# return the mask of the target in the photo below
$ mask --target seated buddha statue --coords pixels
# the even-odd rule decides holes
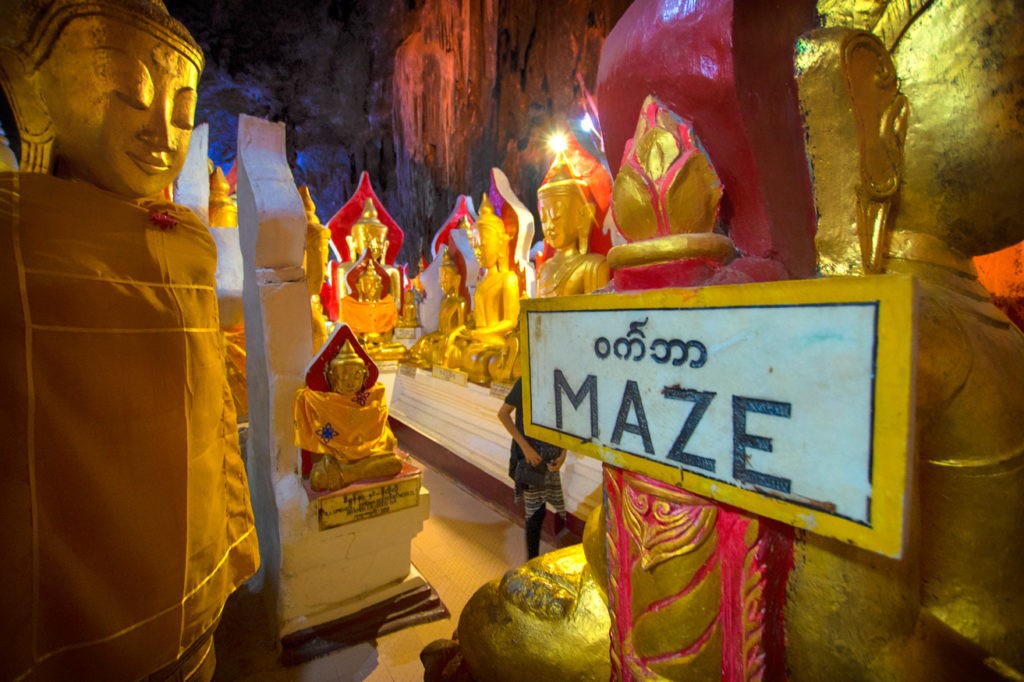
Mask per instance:
[[[605,286],[609,280],[609,265],[604,255],[588,252],[589,235],[595,223],[594,207],[587,197],[587,185],[575,172],[565,153],[560,151],[553,162],[546,181],[538,190],[538,209],[541,219],[545,242],[553,248],[554,254],[544,262],[538,275],[537,297],[544,297],[586,294]]]
[[[464,294],[462,270],[459,262],[448,247],[442,247],[441,252],[442,261],[439,270],[439,283],[444,296],[441,302],[438,317],[438,325],[436,330],[420,338],[410,349],[409,354],[415,363],[428,368],[435,364],[443,364],[446,349],[453,333],[465,325],[468,309],[468,302]]]
[[[474,251],[484,272],[474,292],[472,319],[469,324],[457,327],[453,330],[446,352],[445,366],[466,370],[470,380],[479,383],[514,380],[519,374],[517,326],[520,306],[519,277],[509,269],[509,238],[502,220],[495,213],[485,194],[471,237]]]
[[[341,321],[350,327],[370,356],[377,360],[398,360],[406,355],[406,347],[400,343],[393,341],[393,334],[399,316],[390,290],[391,283],[383,266],[374,259],[368,249],[363,256],[348,273],[348,287],[353,293],[342,298],[340,302],[339,315]]]
[[[389,288],[391,292],[401,292],[403,279],[399,270],[385,261],[389,246],[388,229],[379,219],[377,211],[372,199],[366,198],[362,213],[357,221],[352,224],[351,231],[345,238],[352,260],[339,264],[335,278],[343,284],[338,289],[339,300],[355,290],[348,287],[348,274],[365,252],[369,251],[376,262],[381,266],[390,282]],[[392,297],[392,302],[398,311],[401,304],[400,297]]]
[[[410,288],[403,293],[403,299],[401,305],[401,313],[398,320],[397,326],[403,328],[416,330],[420,325],[416,295],[414,290]]]
[[[4,520],[4,562],[0,562],[0,627],[4,640],[0,679],[210,679],[213,673],[212,636],[228,595],[258,569],[259,556],[244,464],[239,453],[236,417],[225,374],[215,277],[217,255],[213,237],[194,212],[166,199],[189,149],[203,54],[189,32],[158,2],[64,0],[59,2],[3,2],[0,12],[0,83],[18,130],[20,171],[0,171],[0,380],[5,396],[0,514]],[[146,453],[119,458],[112,453]]]
[[[307,385],[297,392],[294,405],[295,443],[314,460],[309,476],[310,486],[315,492],[337,490],[361,480],[394,476],[402,470],[402,461],[395,451],[397,441],[389,426],[384,385],[376,381],[377,369],[372,360],[360,346],[353,332],[342,324],[332,335],[321,357],[313,363],[307,376]],[[323,367],[323,374],[314,374],[319,367]]]

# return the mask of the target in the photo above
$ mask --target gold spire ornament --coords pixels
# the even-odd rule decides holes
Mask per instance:
[[[736,249],[728,237],[714,232],[723,190],[720,180],[690,125],[667,108],[653,96],[648,96],[643,105],[634,136],[627,144],[622,164],[613,184],[612,211],[615,225],[629,243],[613,247],[608,254],[609,265],[614,269],[671,262],[679,259],[700,257],[726,263],[736,256]]]
[[[230,192],[230,186],[221,167],[214,167],[209,179],[210,190],[209,199],[209,213],[211,226],[220,227],[238,227],[237,216],[239,212]]]

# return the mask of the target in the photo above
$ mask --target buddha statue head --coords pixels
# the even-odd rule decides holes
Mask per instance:
[[[389,246],[388,229],[378,218],[378,214],[372,199],[367,198],[360,218],[352,225],[351,232],[346,238],[350,252],[354,257],[368,249],[377,262],[383,263]]]
[[[210,190],[209,197],[209,207],[210,225],[220,227],[238,227],[237,215],[238,211],[236,203],[232,198],[229,183],[221,167],[214,167],[209,177]]]
[[[508,268],[509,255],[508,250],[509,236],[506,231],[504,222],[495,213],[492,205],[485,194],[481,206],[479,216],[470,235],[471,243],[475,254],[482,268],[488,270],[497,267],[498,271],[505,272]]]
[[[97,2],[66,0],[14,3],[4,0],[3,12],[9,19],[6,29],[0,29],[0,82],[9,98],[20,132],[22,171],[52,172],[132,199],[157,195],[173,182],[185,162],[196,105],[196,87],[203,64],[203,54],[186,29],[170,17],[160,0],[104,0]]]
[[[895,230],[931,234],[966,256],[991,252],[1024,239],[1024,222],[1022,218],[1020,170],[1024,155],[1024,127],[1019,94],[1024,84],[1024,65],[1020,47],[1024,42],[1024,6],[1019,2],[984,0],[977,2],[931,2],[922,11],[914,3],[874,0],[871,15],[877,17],[869,30],[880,36],[892,55],[899,78],[900,90],[910,103],[904,150],[905,157]]]
[[[381,300],[383,292],[383,279],[371,262],[358,275],[356,287],[357,297],[361,302],[375,302]]]
[[[351,341],[347,340],[328,365],[325,373],[328,384],[333,392],[343,395],[355,395],[365,390],[369,372],[364,360],[353,348]]]
[[[455,296],[460,292],[462,281],[462,275],[458,264],[452,256],[450,248],[444,247],[441,252],[442,260],[439,270],[439,281],[442,292],[447,296]]]
[[[553,162],[546,181],[538,190],[538,210],[540,214],[545,241],[556,251],[577,250],[581,253],[587,253],[590,232],[595,223],[595,208],[588,198],[588,188],[586,182],[581,179],[564,153],[560,151]]]

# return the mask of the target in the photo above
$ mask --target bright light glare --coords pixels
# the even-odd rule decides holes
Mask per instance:
[[[551,150],[557,154],[566,151],[568,147],[568,142],[564,134],[557,133],[550,136],[548,143]]]
[[[594,131],[593,121],[589,113],[584,115],[581,124],[582,130],[589,133]]]

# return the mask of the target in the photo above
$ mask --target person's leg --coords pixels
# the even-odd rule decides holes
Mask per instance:
[[[551,505],[554,510],[559,517],[564,518],[565,512],[565,508],[564,495],[560,477],[560,472],[554,472],[548,471],[545,481],[545,499],[547,503]]]
[[[545,490],[541,487],[527,487],[524,492],[525,508],[525,532],[526,538],[527,560],[531,559],[539,555],[539,548],[543,521],[546,510],[544,502]]]

